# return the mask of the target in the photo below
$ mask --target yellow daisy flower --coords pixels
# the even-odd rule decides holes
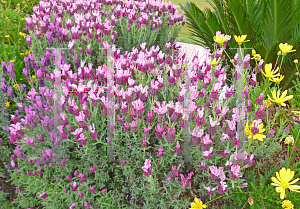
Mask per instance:
[[[287,136],[284,142],[286,144],[290,144],[290,142],[293,146],[294,144],[294,140],[293,136],[289,136],[288,138]]]
[[[10,105],[10,102],[6,102],[5,105],[7,107],[11,106]]]
[[[214,36],[214,38],[213,38],[215,42],[216,42],[221,45],[229,38],[229,35],[225,35],[225,36],[222,34],[218,36]]]
[[[9,38],[11,36],[7,35],[6,34],[5,38]]]
[[[292,50],[293,46],[291,45],[286,44],[288,43],[282,44],[282,42],[279,46],[280,49],[283,55],[287,54],[288,53],[296,51],[297,50]]]
[[[268,107],[272,104],[270,100],[268,99],[266,100],[264,100],[263,103],[265,106],[266,107]]]
[[[24,55],[24,53],[20,53],[20,55]]]
[[[278,77],[270,78],[270,80],[276,83],[278,83],[282,81],[285,76],[283,75],[278,75],[281,77]]]
[[[9,61],[12,62],[14,62],[14,60]]]
[[[291,201],[287,200],[284,200],[282,203],[282,208],[284,208],[293,209],[294,207],[294,206]]]
[[[265,67],[265,72],[261,69],[262,74],[267,78],[273,78],[280,75],[279,73],[275,75],[275,73],[279,71],[279,67],[278,66],[276,70],[272,70],[272,63],[268,63],[270,64],[266,64]]]
[[[259,61],[261,60],[261,55],[257,54],[256,53],[252,59]]]
[[[36,76],[34,75],[30,76],[33,78],[36,78]]]
[[[287,170],[283,167],[278,174],[278,172],[276,172],[276,177],[278,178],[272,177],[271,180],[275,183],[272,183],[270,184],[277,187],[275,189],[277,193],[280,193],[280,198],[283,199],[284,199],[285,195],[285,189],[289,189],[292,191],[300,193],[299,188],[300,190],[300,186],[296,185],[292,185],[299,181],[299,178],[295,179],[294,181],[290,182],[294,176],[294,174],[295,172],[288,169]]]
[[[214,66],[218,64],[221,58],[219,57],[217,61],[216,58],[212,59],[214,60],[209,63],[213,66]]]
[[[271,100],[273,102],[275,102],[283,106],[287,106],[286,105],[284,102],[293,98],[293,95],[288,96],[286,97],[288,91],[286,89],[281,96],[282,97],[278,97],[280,96],[280,90],[277,91],[277,95],[276,96],[276,91],[274,90],[272,91],[272,95],[274,99],[274,100],[269,97],[271,96],[267,95],[270,101]]]
[[[251,40],[245,40],[247,36],[247,35],[238,36],[234,35],[235,41],[240,44],[242,44],[242,43],[250,41]]]
[[[259,127],[255,128],[254,125],[254,123],[258,122],[255,119],[254,121],[249,127],[249,122],[248,120],[246,126],[244,130],[245,130],[246,135],[248,135],[248,139],[252,139],[250,138],[256,139],[260,141],[263,141],[263,138],[266,138],[266,136],[260,133],[266,132],[264,131],[267,130],[263,128],[264,125],[262,123],[257,126]],[[255,129],[252,129],[253,128]]]
[[[206,208],[208,207],[204,204],[203,204],[202,200],[200,203],[199,201],[196,197],[194,201],[196,202],[194,203],[195,202],[191,203],[191,207],[193,207],[189,209],[201,209]]]

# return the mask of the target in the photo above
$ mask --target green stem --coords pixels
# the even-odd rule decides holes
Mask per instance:
[[[295,143],[294,143],[295,145],[297,141],[299,136],[300,131],[298,131],[297,138],[296,136]],[[292,156],[293,156],[294,150],[293,148],[291,155]],[[287,165],[290,165],[291,157],[289,160],[289,164]]]
[[[207,204],[222,197],[230,195],[228,194],[229,195],[223,195],[212,200],[204,204]],[[239,193],[246,193],[244,192],[234,192],[232,193],[229,194]]]

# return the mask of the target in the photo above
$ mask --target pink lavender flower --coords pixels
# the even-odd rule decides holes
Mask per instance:
[[[228,154],[232,151],[228,150],[223,150],[225,151],[222,151],[220,155],[224,157],[225,159],[227,155]]]
[[[79,145],[82,146],[82,145],[86,146],[87,138],[88,137],[85,137],[83,133],[81,133],[79,139],[75,140],[78,141],[79,141]]]
[[[72,177],[71,176],[67,176],[66,180],[70,182],[72,181]]]
[[[144,126],[143,125],[144,132],[143,133],[145,137],[148,137],[149,135],[149,130],[153,127],[151,126],[147,128]]]
[[[239,187],[243,188],[248,185],[248,183],[244,183]]]
[[[210,187],[206,187],[203,183],[203,187],[207,190],[207,195],[209,195],[213,196],[213,194],[214,196],[213,191],[217,189],[217,187],[212,188],[212,190]]]
[[[86,209],[90,209],[91,205],[91,204],[86,202],[85,200],[84,202],[84,206]]]
[[[106,189],[104,188],[101,193],[102,195],[106,195]]]
[[[181,148],[179,142],[180,141],[177,141],[177,145],[175,146],[174,153],[180,154],[181,150]]]
[[[183,189],[189,187],[191,187],[191,183],[190,182],[188,186],[187,187],[188,182],[191,178],[192,175],[194,175],[193,170],[191,173],[190,172],[186,178],[182,175],[184,174],[180,174],[181,180],[181,188]]]
[[[153,173],[153,171],[152,173],[150,166],[151,168],[151,160],[147,159],[145,161],[144,167],[143,165],[142,169],[144,172],[144,173],[146,176],[147,177]]]
[[[264,94],[262,92],[259,97],[254,100],[258,103],[256,104],[259,104],[260,105],[263,101]]]
[[[79,202],[70,204],[70,207],[67,209],[74,209],[78,203]]]
[[[125,165],[126,164],[128,163],[124,160],[123,160],[120,162],[124,168]]]
[[[90,192],[94,194],[95,194],[96,190],[97,189],[91,186],[90,187]]]
[[[81,200],[84,196],[84,194],[80,192],[78,194],[79,198],[81,198]]]
[[[78,182],[73,182],[75,183],[71,184],[71,188],[73,191],[77,191],[78,186],[77,183]]]
[[[172,164],[172,170],[168,173],[166,183],[169,183],[169,180],[176,180],[174,181],[178,182],[178,174],[179,176],[178,171],[180,169],[181,165],[180,163],[177,169],[175,165],[175,168]]]
[[[131,121],[133,122],[129,124],[131,127],[131,132],[135,133],[137,130],[137,120],[135,121]]]
[[[151,114],[148,110],[148,113],[147,122],[151,124],[151,122],[152,124],[154,120],[153,116],[154,118],[154,112],[151,112]]]
[[[211,158],[213,154],[212,155],[213,149],[213,147],[209,147],[211,148],[207,151],[205,151],[204,150],[203,155],[205,159],[210,159]]]
[[[79,179],[80,183],[87,182],[86,177],[86,175],[83,175],[81,172],[79,175]]]
[[[90,45],[91,44],[87,45],[86,52],[87,54],[91,54]]]
[[[207,166],[205,161],[201,163],[200,169],[205,170]]]
[[[158,155],[159,158],[164,157],[163,148],[162,150],[161,146],[159,146]]]
[[[155,127],[156,131],[156,135],[157,139],[161,139],[164,131],[166,127],[167,124],[166,124],[163,126],[162,126],[159,124],[158,123],[156,129]]]
[[[209,166],[209,168],[211,172],[210,177],[210,181],[214,181],[213,180],[217,182],[218,181],[218,177],[219,177],[221,181],[225,180],[225,178],[226,178],[224,173],[223,170],[225,168],[221,167],[219,169],[215,166]]]
[[[65,167],[66,165],[66,163],[65,158],[61,161],[60,165],[61,167]]]
[[[146,138],[144,138],[142,143],[140,144],[142,144],[142,148],[147,148]]]
[[[175,139],[175,127],[171,128],[173,127],[168,127],[168,131],[167,140],[171,145],[174,141]]]
[[[90,171],[93,173],[95,173],[97,169],[95,165],[94,167],[90,167]]]
[[[243,176],[239,174],[240,166],[238,165],[234,166],[231,166],[231,172],[229,174],[230,179],[233,181],[239,178],[240,177],[241,177]]]
[[[249,157],[250,158],[246,160],[246,163],[250,166],[248,167],[252,167],[252,166],[255,162],[255,160],[253,160],[254,156],[253,154]]]
[[[132,102],[132,104],[135,110],[136,109],[137,111],[141,111],[146,107],[142,104],[144,103],[139,99],[134,102]]]
[[[44,199],[46,199],[48,196],[45,192],[39,193],[38,191],[39,196]]]
[[[207,134],[202,138],[202,141],[201,141],[204,145],[208,145],[212,143],[212,142],[209,138],[209,136],[211,135]],[[203,130],[203,129],[202,128],[202,130]]]

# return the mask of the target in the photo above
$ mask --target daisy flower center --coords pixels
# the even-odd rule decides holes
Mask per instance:
[[[280,185],[281,187],[285,189],[289,188],[289,183],[286,181],[282,181]]]
[[[251,131],[253,134],[254,135],[259,133],[259,129],[254,127],[253,128],[252,126]]]

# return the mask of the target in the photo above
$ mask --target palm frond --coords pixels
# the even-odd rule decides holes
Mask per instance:
[[[215,15],[219,22],[221,23],[222,29],[221,31],[226,34],[230,34],[229,25],[227,19],[226,9],[226,5],[224,0],[211,0],[213,1],[209,2],[211,7],[212,7],[215,12]]]
[[[295,13],[293,8],[294,0],[263,0],[266,4],[266,8],[262,17],[261,20],[262,21],[261,28],[263,40],[268,48],[277,40],[281,43],[285,43],[289,41],[292,37],[293,31],[293,17]]]
[[[191,36],[194,36],[198,38],[196,42],[202,46],[210,46],[213,42],[213,37],[215,34],[214,30],[218,29],[220,24],[219,24],[217,19],[212,16],[212,12],[208,9],[207,8],[202,11],[192,2],[187,2],[186,4],[186,8],[185,8],[180,4],[184,11],[186,16],[187,25],[189,26],[189,31]],[[213,27],[212,27],[206,23],[208,19],[209,23],[213,25]]]
[[[244,0],[246,1],[246,5],[247,13],[249,16],[249,20],[253,25],[256,36],[258,36],[258,32],[260,27],[260,23],[261,23],[260,19],[263,12],[263,1],[257,0]]]
[[[293,25],[294,29],[293,38],[294,41],[299,42],[300,38],[300,1],[298,0],[294,0],[294,5],[295,11]]]
[[[234,35],[247,35],[247,39],[251,41],[245,43],[245,46],[251,48],[253,45],[255,37],[255,32],[252,24],[249,20],[246,8],[242,1],[240,0],[227,0],[228,12],[229,12],[228,17],[229,24],[231,25],[231,33]]]

